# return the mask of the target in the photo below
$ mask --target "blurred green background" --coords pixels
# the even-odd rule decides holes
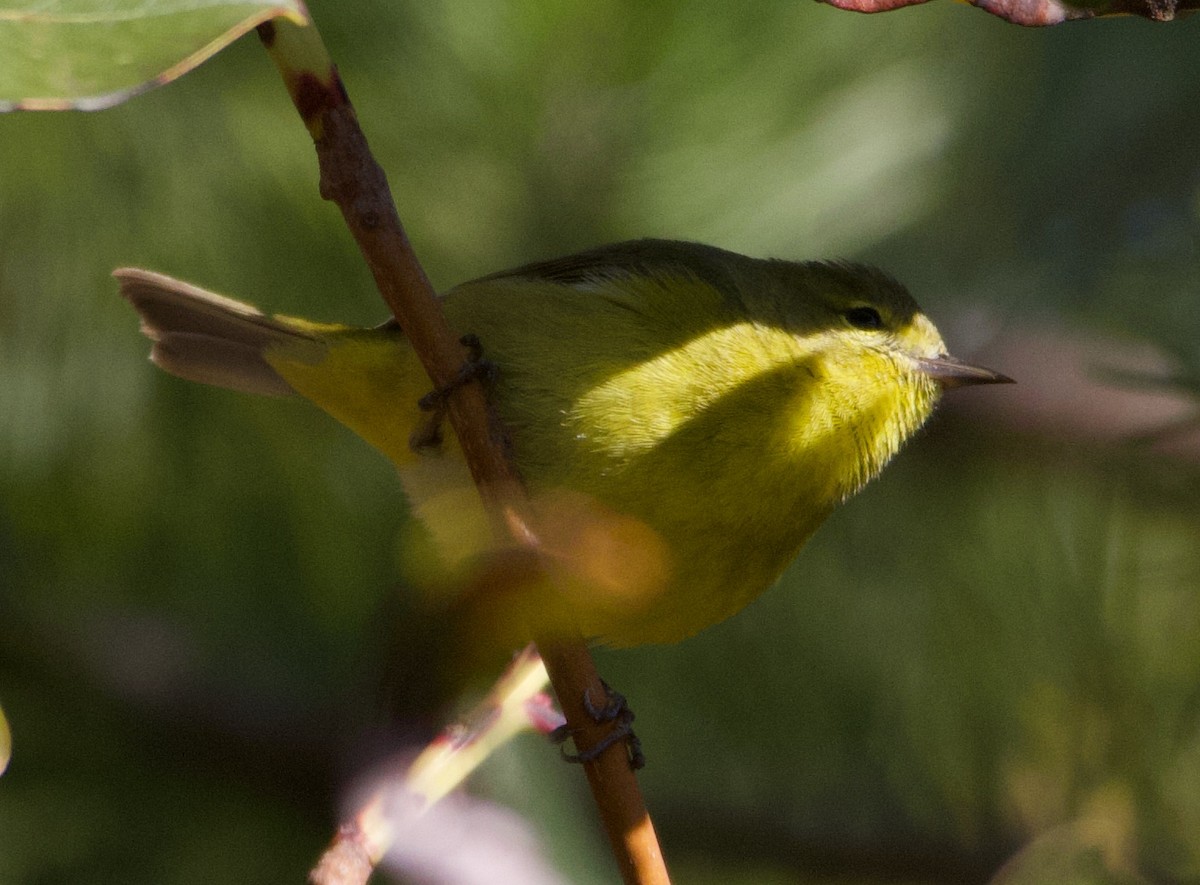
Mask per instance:
[[[650,764],[641,779],[678,882],[987,882],[1001,870],[1002,882],[1200,882],[1200,437],[1191,421],[1200,363],[1200,22],[1101,21],[1032,32],[948,2],[868,18],[794,0],[344,2],[312,4],[427,269],[439,287],[517,263],[636,235],[691,238],[758,255],[864,258],[906,280],[960,356],[989,360],[1021,385],[959,394],[880,479],[828,521],[778,587],[738,617],[680,646],[597,653],[602,672],[631,699]],[[0,782],[0,884],[299,882],[332,832],[347,781],[381,736],[374,704],[388,645],[420,650],[423,630],[395,616],[400,489],[388,463],[305,403],[261,400],[187,384],[152,370],[135,319],[107,274],[121,264],[154,267],[282,312],[373,324],[385,314],[335,208],[318,199],[313,150],[264,52],[251,37],[176,83],[108,112],[0,117],[0,699],[13,726],[14,760]],[[490,763],[473,788],[525,815],[565,879],[583,884],[615,879],[580,774],[531,737]],[[1130,367],[1167,367],[1172,383],[1115,384],[1106,357]]]

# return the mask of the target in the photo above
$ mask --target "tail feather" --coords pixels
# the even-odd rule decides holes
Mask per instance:
[[[134,268],[121,268],[114,272],[122,294],[141,316],[142,331],[153,341],[151,360],[166,371],[185,379],[250,393],[281,396],[294,394],[294,390],[265,359],[266,350],[276,346],[299,341],[314,341],[314,337],[262,313],[251,305],[236,301],[164,275]]]

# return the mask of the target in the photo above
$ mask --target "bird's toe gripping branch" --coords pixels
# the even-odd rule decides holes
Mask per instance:
[[[428,414],[428,418],[411,435],[409,445],[412,450],[417,452],[440,449],[444,439],[443,427],[450,395],[456,390],[473,381],[477,380],[485,384],[493,382],[498,374],[498,367],[492,362],[484,358],[482,344],[479,338],[472,333],[460,337],[460,343],[469,349],[468,355],[456,374],[448,383],[422,396],[418,401],[419,408]]]
[[[586,711],[597,724],[614,723],[610,731],[590,748],[572,754],[560,745],[560,752],[564,760],[571,763],[584,764],[594,761],[611,746],[619,742],[625,742],[630,767],[635,770],[641,769],[646,764],[640,741],[631,727],[635,717],[624,696],[610,688],[607,683],[603,683],[606,695],[604,704],[600,706],[595,705],[588,694],[584,693],[583,704]],[[561,745],[573,735],[569,725],[564,724],[553,731],[549,737],[555,743]]]

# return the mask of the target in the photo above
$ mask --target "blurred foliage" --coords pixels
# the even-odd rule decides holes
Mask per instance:
[[[108,271],[125,263],[157,268],[289,313],[371,324],[384,313],[335,210],[317,199],[312,149],[261,47],[246,39],[179,82],[104,114],[0,117],[0,696],[13,731],[14,757],[0,785],[0,883],[299,881],[331,832],[346,779],[389,738],[375,700],[421,682],[428,636],[408,619],[394,580],[402,512],[398,483],[381,457],[307,406],[199,388],[156,373]],[[871,18],[789,0],[637,2],[448,2],[312,4],[418,248],[439,287],[529,259],[635,235],[689,237],[760,255],[863,257],[905,279],[963,357],[1012,320],[1155,343],[1200,378],[1200,114],[1198,21],[1163,27],[1129,19],[1029,32],[941,3]],[[1200,881],[1200,552],[1200,480],[1195,463],[1070,441],[1032,440],[947,410],[873,486],[829,520],[778,588],[737,618],[677,647],[599,653],[601,670],[631,698],[650,762],[642,779],[676,877],[687,882],[985,882],[1023,848],[1006,881],[1056,881],[1044,854],[1079,881]],[[481,775],[477,787],[534,820],[563,874],[578,883],[613,880],[579,774],[534,739],[514,746]],[[404,675],[381,672],[390,647],[407,654]]]

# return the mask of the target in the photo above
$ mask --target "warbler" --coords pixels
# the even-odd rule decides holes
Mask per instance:
[[[477,337],[489,367],[488,393],[511,436],[511,454],[536,503],[544,502],[547,549],[560,545],[568,576],[558,605],[584,636],[615,646],[676,642],[735,613],[772,585],[831,510],[873,479],[932,412],[946,388],[1012,381],[1007,376],[951,358],[936,328],[901,284],[876,268],[847,262],[763,260],[696,243],[648,239],[619,243],[486,276],[454,287],[440,299],[452,327]],[[423,520],[446,562],[465,562],[485,548],[486,522],[453,433],[440,434],[429,408],[430,381],[396,322],[361,329],[275,315],[159,274],[128,268],[115,271],[122,293],[140,313],[156,365],[183,378],[252,393],[303,396],[343,423],[395,463],[415,514]]]

